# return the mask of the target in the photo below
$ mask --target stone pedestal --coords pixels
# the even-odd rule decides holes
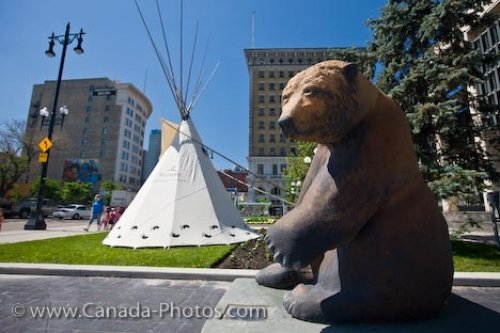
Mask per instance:
[[[500,326],[500,315],[498,304],[498,297],[493,294],[489,295],[485,288],[455,288],[447,306],[441,316],[429,320],[401,323],[379,324],[357,324],[327,325],[307,322],[292,318],[283,308],[282,301],[285,291],[259,286],[254,279],[242,278],[234,281],[215,308],[222,313],[220,317],[207,320],[201,333],[272,333],[276,332],[295,333],[308,333],[379,332],[383,333],[416,332],[486,332]]]

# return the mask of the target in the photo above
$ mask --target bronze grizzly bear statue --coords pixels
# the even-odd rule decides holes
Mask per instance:
[[[282,112],[279,123],[285,136],[300,140],[318,142],[317,151],[304,182],[297,206],[268,230],[266,241],[277,262],[258,272],[256,279],[259,284],[277,288],[295,288],[284,296],[284,308],[294,317],[305,320],[323,322],[371,322],[402,321],[429,317],[438,313],[450,295],[453,277],[453,266],[447,225],[437,206],[435,199],[418,170],[409,127],[404,114],[393,100],[381,92],[359,73],[356,64],[326,60],[299,73],[289,81],[282,94]]]

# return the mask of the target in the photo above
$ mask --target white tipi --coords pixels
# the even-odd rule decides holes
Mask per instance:
[[[182,78],[180,90],[174,80],[172,66],[168,67],[161,57],[148,29],[138,5],[136,5],[161,64],[171,91],[181,114],[182,120],[170,147],[165,151],[154,169],[118,222],[103,241],[104,245],[135,248],[152,247],[169,247],[176,246],[228,244],[241,242],[260,237],[260,235],[247,226],[231,200],[209,158],[190,117],[190,112],[196,103],[203,88],[199,79],[190,103],[186,103],[186,96],[182,91]],[[168,64],[171,63],[167,47]]]
[[[187,119],[181,122],[178,134],[175,138],[117,224],[103,241],[106,245],[138,248],[145,247],[169,247],[173,246],[227,244],[241,242],[259,237],[259,235],[247,226],[233,204],[209,158],[204,151],[198,134],[191,120]]]

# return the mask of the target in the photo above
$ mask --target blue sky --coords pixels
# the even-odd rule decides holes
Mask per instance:
[[[186,70],[191,52],[195,27],[199,23],[196,63],[200,64],[205,47],[208,43],[206,69],[209,73],[219,62],[218,69],[193,112],[192,117],[205,144],[247,167],[248,143],[249,78],[243,50],[252,47],[252,12],[255,12],[255,48],[334,47],[366,46],[372,37],[366,22],[369,18],[377,18],[386,0],[349,1],[341,0],[184,0],[184,66]],[[12,119],[26,119],[33,85],[57,78],[62,45],[56,45],[56,58],[49,58],[44,55],[51,33],[64,34],[66,23],[71,22],[71,32],[76,33],[82,28],[86,33],[83,44],[85,54],[77,55],[69,49],[66,58],[63,79],[103,77],[130,83],[143,90],[151,101],[154,109],[147,126],[147,137],[151,129],[158,128],[160,118],[179,121],[180,117],[138,14],[133,0],[42,0],[2,0],[0,4],[0,43],[1,47],[0,74],[0,123]],[[179,64],[179,0],[159,0],[175,67]],[[157,42],[162,41],[154,0],[138,0]],[[214,163],[217,168],[232,168],[226,161],[215,158]]]

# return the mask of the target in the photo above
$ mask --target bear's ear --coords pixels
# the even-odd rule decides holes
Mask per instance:
[[[344,75],[348,81],[348,82],[352,82],[356,77],[358,73],[358,67],[356,63],[349,63],[345,65],[342,70]]]

